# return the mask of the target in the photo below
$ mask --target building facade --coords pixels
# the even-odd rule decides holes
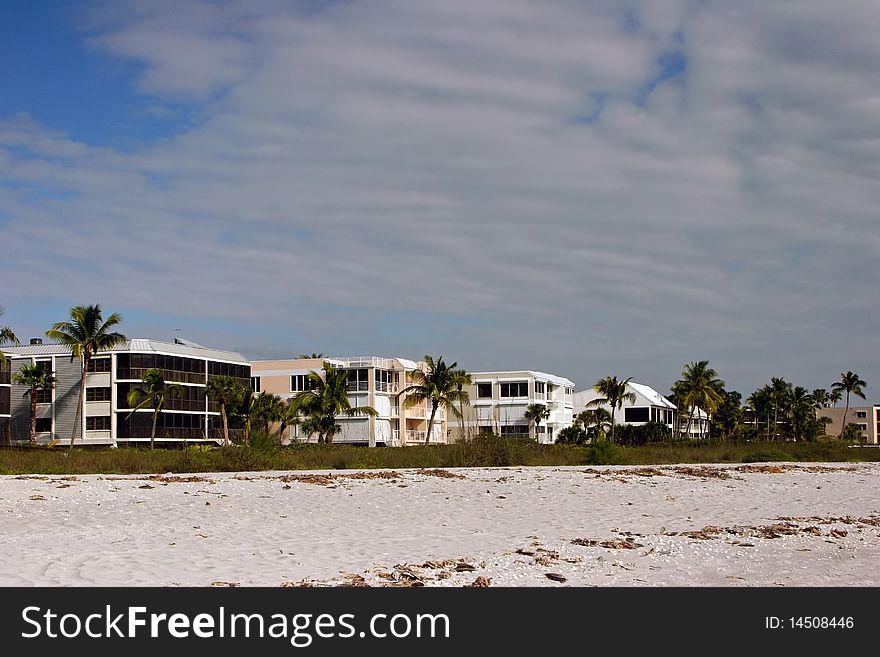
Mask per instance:
[[[0,445],[5,445],[10,443],[11,397],[11,360],[6,357],[4,352],[0,351]]]
[[[258,393],[274,393],[287,400],[309,389],[309,372],[322,372],[322,365],[325,360],[333,367],[347,372],[348,400],[352,407],[369,406],[377,410],[378,416],[338,416],[337,421],[343,430],[333,438],[333,442],[369,446],[398,446],[424,444],[430,413],[430,402],[409,406],[401,392],[412,383],[412,371],[425,369],[425,364],[407,359],[369,356],[342,358],[303,358],[256,361],[252,362],[252,389]],[[447,418],[444,409],[437,409],[431,433],[430,444],[447,443]],[[315,442],[317,437],[304,434],[299,427],[288,427],[281,439],[286,442],[296,441]]]
[[[450,421],[450,438],[458,440],[478,433],[493,433],[503,436],[521,438],[530,438],[544,444],[555,443],[560,431],[572,425],[574,404],[573,395],[574,382],[566,378],[542,372],[525,370],[521,371],[471,372],[472,385],[463,388],[469,394],[470,405],[464,407],[464,418]],[[549,411],[549,417],[537,425],[524,418],[529,404],[544,404]]]
[[[141,339],[133,339],[112,350],[98,353],[91,359],[86,376],[84,412],[80,412],[81,363],[65,347],[35,339],[29,345],[6,348],[13,375],[25,365],[39,365],[54,373],[57,381],[54,389],[37,391],[37,441],[44,445],[54,440],[66,445],[74,434],[75,445],[92,446],[149,443],[153,411],[149,407],[134,412],[127,399],[130,390],[141,385],[144,373],[149,369],[159,369],[167,382],[180,384],[183,394],[168,399],[157,419],[156,443],[205,442],[222,443],[222,430],[218,405],[207,399],[205,391],[207,381],[211,376],[231,375],[247,387],[250,379],[250,363],[238,353],[210,349],[181,339],[169,342]],[[27,442],[30,419],[30,399],[25,397],[26,387],[12,383],[9,432],[13,442]]]
[[[827,418],[831,421],[826,425],[825,433],[830,436],[840,436],[843,426],[844,414],[846,410],[846,424],[855,424],[860,431],[864,443],[877,445],[880,434],[880,405],[850,407],[847,412],[846,407],[834,407],[817,409],[816,414],[819,418]]]
[[[634,425],[638,426],[651,422],[655,422],[666,425],[672,432],[678,431],[677,416],[678,412],[677,407],[665,397],[649,386],[629,381],[627,385],[627,392],[635,394],[636,402],[624,401],[622,408],[614,410],[615,424]],[[597,407],[592,402],[603,396],[592,388],[574,394],[576,415],[590,408]],[[605,403],[599,405],[612,413],[611,407]]]

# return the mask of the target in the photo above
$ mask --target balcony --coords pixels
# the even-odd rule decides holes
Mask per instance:
[[[354,357],[338,359],[333,359],[334,361],[342,363],[345,368],[368,368],[391,369],[393,364],[390,358],[372,357]]]
[[[398,391],[398,385],[394,383],[382,382],[375,382],[375,392],[383,392],[396,394]]]
[[[406,430],[406,443],[425,443],[426,432],[417,430]],[[432,434],[429,444],[440,444],[444,443],[441,435],[435,430]]]
[[[349,392],[368,392],[369,388],[369,384],[368,381],[347,381],[346,384],[346,390]]]

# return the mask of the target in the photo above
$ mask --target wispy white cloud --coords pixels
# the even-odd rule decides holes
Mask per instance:
[[[63,280],[71,298],[100,298],[107,306],[141,308],[180,317],[211,317],[218,342],[241,343],[241,323],[252,324],[263,344],[248,346],[249,356],[311,350],[311,343],[329,351],[445,351],[472,368],[526,366],[565,373],[585,385],[608,372],[638,376],[662,389],[686,360],[707,358],[744,389],[780,373],[818,387],[849,367],[880,380],[875,331],[880,234],[876,229],[880,140],[876,3],[810,4],[747,2],[534,2],[523,0],[412,2],[379,0],[354,3],[109,3],[88,16],[87,43],[109,56],[139,63],[132,85],[144,94],[144,110],[185,102],[194,116],[178,134],[126,152],[72,141],[55,127],[12,116],[0,123],[0,190],[8,272],[28,272],[3,299],[11,320],[16,301],[40,297]]]

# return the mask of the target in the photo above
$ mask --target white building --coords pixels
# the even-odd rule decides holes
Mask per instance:
[[[627,392],[635,394],[636,402],[624,401],[622,408],[614,410],[615,424],[634,425],[643,425],[649,422],[657,422],[665,425],[675,432],[678,428],[676,423],[677,407],[665,397],[649,386],[629,381],[627,385]],[[603,396],[592,388],[574,394],[574,411],[576,415],[588,409],[597,408],[591,402]],[[607,404],[598,405],[611,412],[611,407]]]
[[[573,393],[574,383],[566,378],[542,372],[526,370],[522,371],[471,372],[473,384],[465,387],[470,399],[470,406],[464,406],[464,421],[450,417],[449,422],[450,439],[454,440],[477,433],[492,433],[512,437],[529,437],[543,444],[554,443],[561,430],[572,425],[574,404]],[[538,424],[530,423],[524,416],[529,404],[544,404],[549,410],[549,417]]]
[[[693,414],[689,419],[690,409],[683,409],[679,414],[679,434],[694,439],[709,438],[709,417],[706,411],[698,407],[694,407]]]

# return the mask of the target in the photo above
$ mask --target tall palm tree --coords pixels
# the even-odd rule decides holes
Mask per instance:
[[[612,419],[611,412],[600,406],[593,409],[587,409],[578,414],[575,419],[575,423],[583,425],[584,429],[591,440],[604,440],[611,425]]]
[[[549,418],[550,414],[550,410],[546,405],[539,403],[533,403],[528,405],[524,413],[524,417],[530,424],[534,421],[536,432],[536,440],[538,440],[538,433],[541,421]]]
[[[769,386],[764,386],[751,394],[747,400],[747,402],[752,410],[755,423],[756,436],[760,434],[760,417],[766,416],[766,439],[770,441],[770,411],[772,407],[771,394]]]
[[[637,398],[635,393],[628,391],[628,386],[633,377],[629,377],[624,380],[618,380],[616,376],[608,376],[598,381],[594,386],[594,390],[602,396],[588,403],[588,405],[597,406],[607,404],[611,409],[611,428],[610,439],[613,444],[614,441],[615,425],[615,411],[621,409],[625,402],[635,403]]]
[[[325,360],[322,364],[322,374],[312,371],[307,375],[312,384],[312,388],[300,393],[294,398],[293,404],[307,417],[302,424],[304,430],[310,434],[317,434],[319,443],[332,444],[333,437],[343,429],[335,419],[340,415],[349,417],[364,415],[373,417],[379,414],[370,406],[351,406],[346,385],[348,373],[344,370],[337,369]]]
[[[453,374],[456,389],[459,396],[459,409],[460,421],[462,429],[460,438],[463,438],[466,430],[466,425],[464,417],[464,407],[465,403],[469,403],[468,395],[464,391],[464,387],[474,384],[470,373],[462,369],[456,369]]]
[[[775,439],[779,431],[778,420],[780,408],[784,415],[788,405],[789,405],[792,392],[792,385],[781,377],[772,377],[770,384],[770,397],[773,405],[774,415],[773,438]]]
[[[791,436],[796,440],[810,440],[814,438],[818,427],[815,404],[813,395],[805,388],[798,386],[792,389],[787,412]]]
[[[150,450],[154,449],[157,421],[159,415],[171,397],[180,397],[183,393],[183,386],[178,383],[170,383],[166,382],[160,369],[150,368],[145,371],[142,378],[143,385],[132,388],[127,395],[127,402],[132,410],[129,414],[128,418],[141,409],[153,408],[150,440]]]
[[[78,423],[81,431],[83,423],[86,381],[86,375],[89,362],[96,353],[108,350],[125,342],[127,337],[111,329],[120,324],[122,317],[117,313],[113,313],[104,320],[100,304],[85,306],[81,305],[71,308],[69,320],[57,323],[46,334],[48,338],[68,348],[71,353],[71,360],[78,358],[81,364],[80,398],[71,435],[69,451],[72,451]]]
[[[845,411],[843,417],[841,433],[839,438],[843,438],[843,434],[847,423],[846,419],[848,413],[850,398],[850,394],[866,399],[863,388],[867,386],[866,382],[859,377],[856,373],[849,371],[845,373],[841,373],[841,379],[832,384],[832,390],[845,394]]]
[[[40,365],[24,365],[15,376],[14,382],[29,389],[24,392],[24,397],[30,396],[30,415],[29,444],[32,448],[37,445],[36,432],[37,394],[39,390],[54,388],[56,381],[54,374]]]
[[[431,402],[431,412],[426,434],[425,445],[429,443],[437,409],[441,407],[453,415],[461,418],[461,414],[454,403],[469,403],[469,397],[467,392],[458,389],[456,378],[457,361],[448,366],[444,361],[442,354],[436,362],[430,355],[425,355],[426,370],[416,369],[412,373],[413,384],[405,388],[398,394],[398,398],[402,395],[406,395],[404,404],[409,407],[427,400]]]
[[[717,372],[709,366],[709,360],[704,360],[686,364],[682,370],[681,377],[673,386],[673,390],[678,398],[683,402],[688,409],[688,420],[686,435],[690,436],[691,423],[697,408],[703,409],[709,418],[716,412],[723,400],[724,382],[718,378]],[[701,422],[700,429],[702,439],[704,427]]]
[[[297,426],[302,423],[302,410],[299,405],[295,402],[295,397],[282,402],[277,410],[277,414],[274,420],[278,422],[279,426],[278,430],[275,434],[275,438],[280,441],[283,440],[284,432],[288,427]]]
[[[269,435],[269,424],[280,417],[284,403],[280,396],[272,393],[255,393],[247,388],[239,403],[239,410],[245,421],[245,435],[244,440],[245,444],[250,443],[250,438],[254,425],[261,427],[265,433]]]
[[[209,376],[206,387],[206,394],[209,399],[219,404],[223,428],[224,445],[230,445],[229,434],[227,407],[233,405],[239,402],[248,390],[236,378],[226,375]]]

